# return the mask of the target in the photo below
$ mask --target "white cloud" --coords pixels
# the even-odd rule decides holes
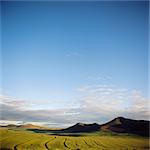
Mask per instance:
[[[131,91],[127,89],[123,88],[117,88],[116,86],[110,85],[87,85],[89,86],[84,86],[77,89],[77,91],[79,91],[81,96],[80,98],[81,106],[83,106],[83,110],[86,112],[91,112],[91,114],[95,115],[96,112],[99,116],[104,116],[110,118],[112,118],[118,116],[125,116],[130,118],[141,119],[148,119],[148,102],[149,100],[144,97],[139,91],[135,90]]]
[[[19,100],[17,98],[17,100],[7,96],[2,96],[1,94],[0,99],[0,103],[1,111],[0,118],[1,120],[13,121],[33,122],[40,122],[38,123],[46,122],[46,124],[51,125],[56,124],[60,126],[64,126],[68,124],[75,123],[75,122],[72,122],[72,118],[73,118],[72,116],[78,115],[78,111],[73,111],[78,108],[74,106],[67,107],[67,106],[62,108],[48,109],[41,108],[39,109],[32,109],[32,104],[28,104],[27,101]],[[73,120],[74,121],[74,118]]]
[[[80,57],[81,55],[77,52],[71,52],[67,54],[66,53],[66,57],[71,57],[75,56],[76,57]]]
[[[0,104],[7,105],[11,107],[11,106],[17,108],[15,109],[19,108],[23,108],[24,106],[24,108],[28,105],[26,101],[24,100],[19,100],[8,96],[0,95]]]
[[[4,120],[0,120],[0,125],[4,125],[3,126],[11,124],[19,125],[23,123],[22,121],[14,121]]]
[[[143,94],[141,92],[137,90],[133,90],[132,92],[131,90],[130,99],[130,105],[128,109],[126,110],[128,114],[130,114],[132,117],[137,118],[138,118],[138,117],[142,119],[142,118],[145,119],[149,119],[149,105],[150,99],[147,98],[141,95]]]
[[[110,76],[105,76],[101,74],[93,76],[88,76],[88,80],[95,81],[109,81],[113,78]]]
[[[17,121],[34,122],[46,122],[47,125],[65,126],[77,123],[77,122],[94,123],[92,122],[103,123],[118,116],[122,116],[135,119],[149,119],[148,102],[149,102],[148,98],[144,97],[140,91],[136,90],[131,90],[123,88],[119,88],[113,85],[87,85],[77,89],[77,93],[78,97],[76,99],[76,103],[75,105],[70,102],[70,105],[63,105],[63,107],[55,108],[51,108],[45,107],[45,110],[42,106],[39,110],[37,107],[32,108],[32,104],[27,103],[27,101],[14,99],[10,97],[0,95],[1,113],[1,120]],[[39,105],[39,101],[37,104],[35,103],[34,105]],[[51,105],[46,103],[45,105]]]

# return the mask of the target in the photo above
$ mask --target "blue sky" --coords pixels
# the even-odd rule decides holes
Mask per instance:
[[[123,107],[131,105],[131,92],[140,93],[140,96],[145,98],[148,97],[148,2],[141,2],[2,2],[2,21],[2,77],[3,81],[2,83],[3,95],[10,97],[18,101],[22,100],[31,105],[31,109],[65,109],[68,103],[81,110],[84,104],[81,99],[86,96],[91,97],[88,90],[92,88],[100,87],[104,89],[120,90],[126,90],[128,94],[125,95],[125,102],[119,106]],[[99,96],[100,105],[102,98],[97,93],[92,97]],[[110,99],[111,103],[116,97]],[[92,103],[97,103],[94,99]]]

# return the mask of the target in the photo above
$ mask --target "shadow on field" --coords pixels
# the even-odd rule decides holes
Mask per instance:
[[[7,148],[3,148],[0,150],[11,150],[13,149]]]
[[[39,129],[28,129],[26,130],[31,131],[35,133],[44,133],[49,135],[62,136],[71,136],[75,137],[84,136],[80,133],[66,133],[60,130],[53,130]]]

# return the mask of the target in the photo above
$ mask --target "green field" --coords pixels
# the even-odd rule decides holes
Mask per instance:
[[[77,136],[67,136],[49,135],[41,133],[34,133],[30,131],[22,130],[4,129],[0,129],[0,149],[3,150],[65,150],[69,149],[74,150],[148,150],[149,148],[149,139],[147,138],[135,136],[119,135],[100,135],[96,134]]]

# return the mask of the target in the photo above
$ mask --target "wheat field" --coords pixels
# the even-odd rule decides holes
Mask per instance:
[[[77,137],[71,136],[60,136],[50,135],[39,133],[35,133],[27,131],[23,131],[23,130],[19,131],[7,129],[0,129],[0,149],[3,150],[69,150],[67,149],[74,150],[148,150],[149,148],[149,140],[148,138],[132,136],[119,136],[121,135],[115,136],[106,135],[100,136],[95,135],[81,136],[75,136]]]

